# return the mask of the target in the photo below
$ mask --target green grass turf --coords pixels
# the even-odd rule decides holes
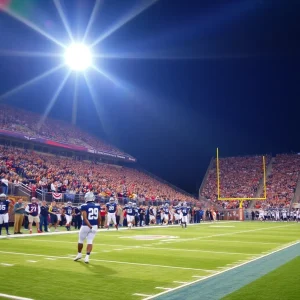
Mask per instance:
[[[182,285],[173,281],[191,282],[197,279],[191,276],[207,276],[219,271],[222,267],[229,268],[230,266],[274,250],[298,239],[299,225],[292,223],[257,223],[221,222],[216,225],[208,224],[202,224],[184,229],[177,227],[152,228],[113,231],[99,231],[94,241],[94,248],[89,265],[79,262],[73,262],[71,255],[76,255],[77,234],[55,235],[43,235],[8,239],[0,239],[0,279],[3,284],[0,287],[0,293],[8,294],[40,300],[65,299],[70,297],[74,300],[113,299],[140,299],[144,297],[132,295],[136,293],[155,295],[162,291],[155,287],[173,288]],[[150,236],[153,235],[173,236],[178,238],[173,239],[145,240],[136,240],[131,237],[138,236]],[[6,266],[1,263],[12,264],[12,266]]]
[[[237,300],[244,299],[242,300],[252,299],[271,300],[294,299],[299,299],[300,291],[300,271],[299,273],[300,265],[300,257],[298,257],[293,260],[255,281],[249,284],[237,291],[223,298],[225,300]]]

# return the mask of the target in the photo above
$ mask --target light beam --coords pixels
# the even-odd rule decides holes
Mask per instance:
[[[0,101],[1,101],[11,95],[29,86],[46,77],[60,69],[65,65],[63,64],[60,65],[55,67],[41,74],[26,82],[16,87],[0,96]]]
[[[104,71],[99,69],[99,68],[94,65],[92,65],[92,69],[93,69],[101,75],[103,76],[110,81],[115,85],[119,87],[121,87],[121,84],[116,78]]]
[[[95,106],[97,115],[101,124],[103,129],[104,129],[103,126],[101,118],[101,114],[98,103],[97,104],[96,98],[90,83],[87,77],[86,73],[84,73],[84,76],[86,83],[87,86],[93,102]]]
[[[55,6],[63,23],[66,30],[68,34],[71,41],[74,42],[73,36],[68,23],[66,17],[64,13],[61,5],[60,0],[53,0]]]
[[[158,1],[159,0],[151,0],[149,1],[140,1],[144,3],[139,7],[137,7],[137,8],[126,15],[117,23],[111,27],[108,31],[99,36],[90,46],[91,48],[95,46],[99,43],[101,42],[112,34],[119,29],[124,25],[133,19],[148,8]]]
[[[84,36],[82,40],[82,43],[84,43],[86,38],[87,38],[88,35],[91,27],[95,19],[95,17],[99,8],[101,3],[104,0],[96,0],[93,10],[88,23],[87,27],[85,31]]]
[[[62,57],[64,56],[60,53],[41,52],[35,51],[25,51],[7,50],[0,50],[0,56],[8,56],[27,57]]]
[[[76,73],[75,77],[74,92],[73,101],[72,118],[72,124],[74,125],[76,124],[77,114],[78,95],[78,73]]]
[[[18,15],[12,11],[6,8],[2,8],[1,10],[8,14],[10,16],[26,25],[38,33],[45,37],[49,40],[53,42],[63,48],[65,48],[67,47],[55,38],[47,33],[36,25],[22,17]]]
[[[47,107],[45,112],[41,118],[38,123],[38,129],[42,128],[41,127],[44,123],[48,115],[52,109],[56,101],[59,96],[59,95],[63,88],[71,73],[71,70],[69,70],[63,80],[58,87],[50,101]]]

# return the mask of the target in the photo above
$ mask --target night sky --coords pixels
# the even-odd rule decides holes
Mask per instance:
[[[78,126],[109,141],[121,149],[137,158],[140,166],[170,182],[192,193],[197,193],[211,157],[215,155],[216,146],[220,148],[222,156],[300,151],[299,125],[300,55],[300,1],[294,0],[239,0],[235,1],[215,0],[159,0],[96,46],[93,52],[120,57],[95,59],[95,64],[116,78],[122,85],[116,86],[93,70],[87,71],[98,105],[98,116],[83,77],[79,78]],[[7,51],[26,51],[62,53],[62,49],[23,24],[0,11],[0,95],[14,87],[61,63],[61,58],[10,56]],[[13,0],[16,11],[64,43],[69,43],[67,34],[52,1],[22,0]],[[43,114],[55,90],[64,77],[66,68],[1,101]],[[104,0],[86,42],[90,43],[129,13],[148,1],[138,0]],[[72,31],[77,39],[82,37],[94,4],[94,0],[61,0],[62,6],[67,16]],[[71,121],[75,75],[72,74],[51,112],[50,117]]]

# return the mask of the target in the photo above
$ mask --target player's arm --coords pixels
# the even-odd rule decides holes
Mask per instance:
[[[89,221],[87,217],[87,212],[84,210],[81,212],[84,223],[85,224],[91,229],[92,229],[92,226]]]
[[[28,214],[32,213],[29,211],[29,205],[27,205],[25,209],[25,210]]]

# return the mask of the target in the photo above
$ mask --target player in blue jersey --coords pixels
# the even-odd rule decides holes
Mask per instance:
[[[133,203],[134,215],[134,224],[137,228],[139,221],[139,215],[138,208],[136,203]]]
[[[1,235],[3,224],[6,230],[8,236],[9,234],[10,236],[9,229],[9,214],[11,210],[13,207],[12,203],[7,199],[6,200],[6,195],[2,193],[1,195],[0,193],[0,235]]]
[[[117,205],[115,199],[112,197],[111,196],[108,203],[106,203],[107,221],[107,230],[109,230],[109,228],[111,221],[113,222],[116,229],[117,230],[118,230],[118,226],[116,221],[116,217]]]
[[[73,210],[72,204],[69,200],[67,203],[67,206],[63,207],[63,211],[65,215],[66,219],[66,228],[69,232],[70,230],[72,220]]]
[[[84,262],[89,264],[89,259],[93,246],[93,241],[97,231],[98,227],[100,224],[100,206],[97,204],[95,204],[95,195],[91,191],[85,194],[85,199],[86,203],[81,206],[82,221],[82,225],[79,232],[78,249],[78,253],[74,260],[77,261],[82,258],[82,253],[83,243],[86,238],[87,243],[86,256]]]
[[[134,223],[135,211],[135,210],[132,205],[132,202],[128,202],[128,206],[127,204],[123,209],[124,210],[126,210],[127,225],[129,229],[131,229]]]
[[[181,222],[181,213],[182,215],[181,211],[181,207],[179,206],[175,206],[174,208],[174,212],[175,224],[180,224]]]
[[[168,225],[169,221],[169,213],[170,213],[169,209],[169,205],[167,202],[163,207],[162,205],[162,210],[161,208],[163,214],[162,223],[164,225]]]
[[[182,218],[182,227],[183,229],[185,225],[185,228],[187,228],[188,216],[188,215],[190,208],[188,207],[186,202],[184,202],[182,208],[181,206]]]

